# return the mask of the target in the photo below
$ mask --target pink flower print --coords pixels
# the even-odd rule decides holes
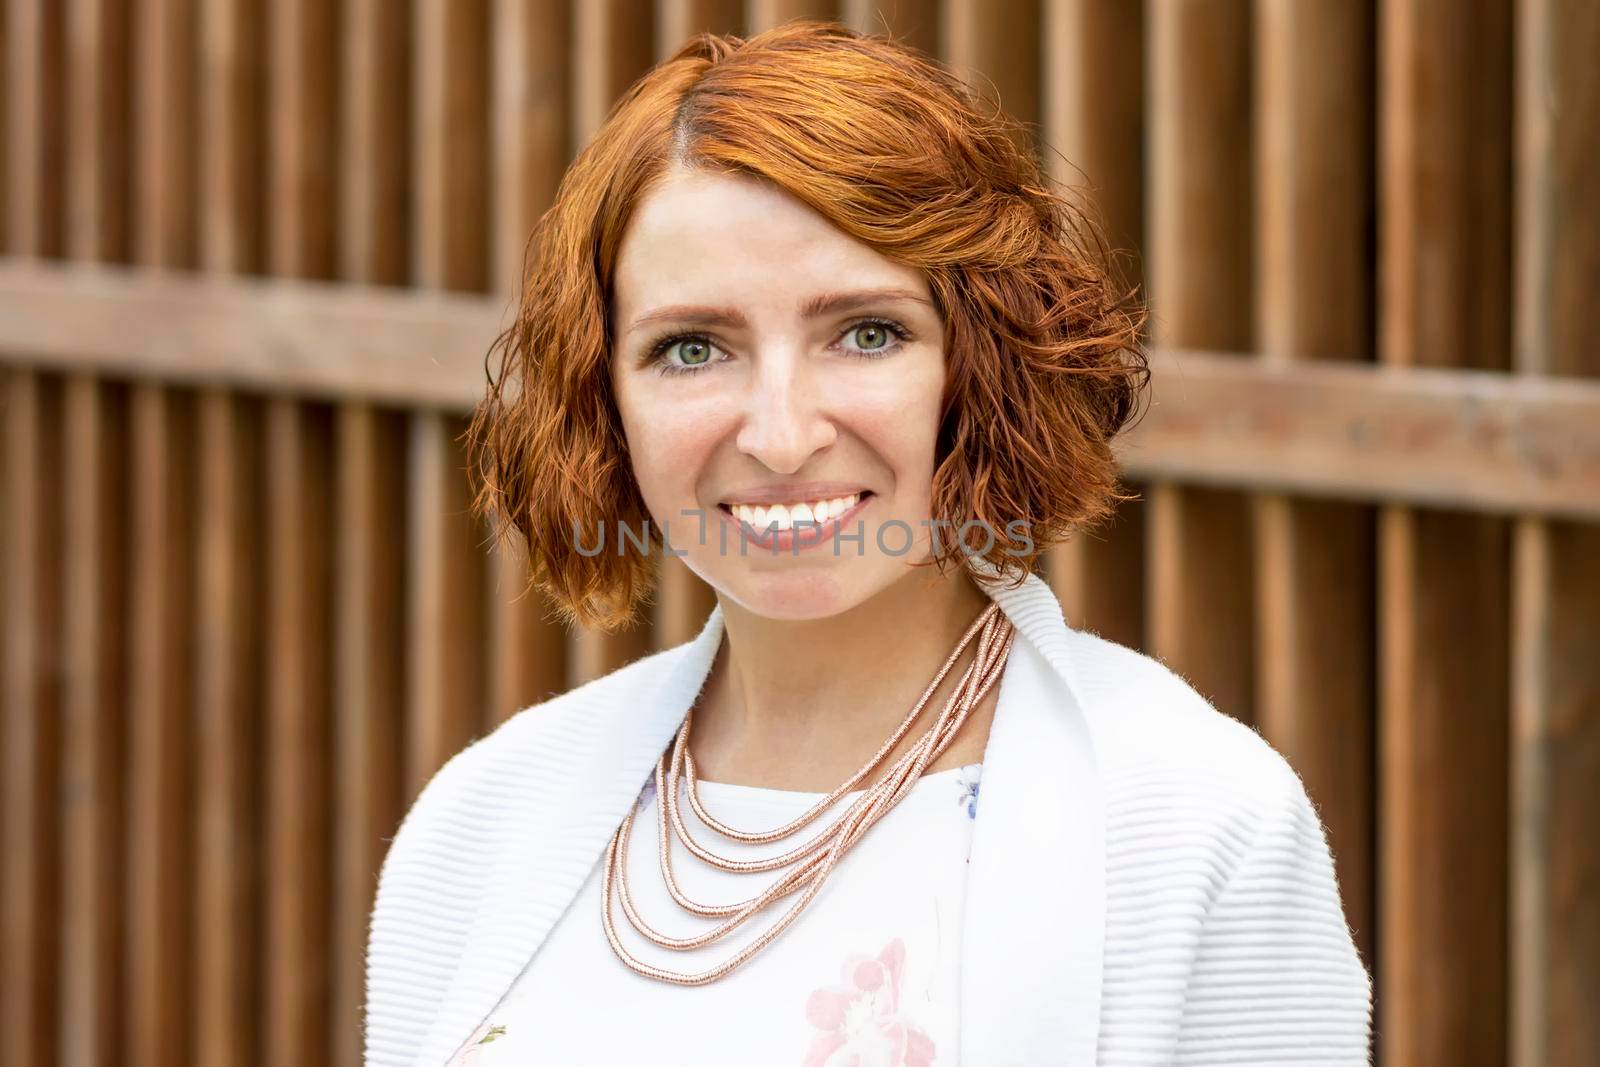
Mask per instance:
[[[841,967],[841,985],[816,989],[808,999],[805,1010],[808,1021],[818,1029],[802,1067],[930,1067],[935,1057],[935,1045],[925,1032],[910,1023],[899,1012],[900,987],[906,950],[901,938],[893,938],[876,957],[852,956]]]
[[[447,1067],[469,1067],[478,1061],[481,1048],[505,1035],[506,1029],[505,1025],[496,1025],[486,1021],[470,1036],[455,1056],[448,1062]]]

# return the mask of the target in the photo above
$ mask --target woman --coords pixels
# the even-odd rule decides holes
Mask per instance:
[[[521,311],[473,428],[485,508],[526,537],[535,578],[571,620],[609,629],[631,619],[668,551],[710,584],[718,602],[697,638],[525,711],[447,764],[409,812],[384,865],[368,950],[369,1063],[1054,1064],[1367,1062],[1371,986],[1347,929],[1322,828],[1295,773],[1264,743],[1151,658],[1069,627],[1033,565],[1046,547],[1104,516],[1119,498],[1110,441],[1128,420],[1144,376],[1134,312],[1095,265],[1093,235],[1014,141],[1006,119],[980,111],[958,81],[908,48],[802,22],[750,39],[701,36],[634,86],[569,172],[536,234]]]

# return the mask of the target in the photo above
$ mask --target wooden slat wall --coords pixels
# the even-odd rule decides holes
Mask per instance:
[[[463,0],[65,0],[4,0],[0,29],[0,255],[221,275],[263,275],[476,296],[514,307],[529,233],[571,158],[633,79],[700,29],[751,34],[802,14],[895,33],[940,57],[1043,136],[1045,165],[1102,218],[1128,285],[1149,285],[1154,343],[1230,352],[1289,377],[1284,410],[1347,409],[1331,363],[1476,368],[1538,382],[1600,377],[1593,299],[1600,286],[1599,15],[1581,0],[1146,0]],[[566,634],[525,581],[522,558],[469,515],[460,405],[444,387],[424,406],[376,362],[372,391],[319,389],[315,367],[198,383],[164,362],[106,377],[66,359],[0,351],[0,941],[0,1064],[358,1064],[365,925],[382,855],[404,809],[442,761],[522,707],[696,633],[713,601],[708,587],[671,559],[649,624],[623,635]],[[1600,856],[1591,827],[1600,811],[1600,536],[1593,508],[1515,496],[1513,466],[1496,467],[1496,492],[1566,518],[1508,518],[1471,511],[1468,468],[1441,495],[1364,492],[1359,474],[1286,483],[1213,459],[1233,480],[1207,477],[1164,458],[1111,525],[1051,552],[1046,570],[1073,623],[1158,655],[1290,757],[1323,813],[1359,947],[1378,975],[1379,1059],[1384,1065],[1600,1063]],[[465,322],[471,307],[375,303],[355,290],[331,298],[427,338],[423,314]],[[1225,397],[1224,355],[1189,359]],[[229,352],[221,326],[204,324],[192,345]],[[1224,442],[1224,421],[1188,430]],[[1164,353],[1161,389],[1182,377]]]
[[[1498,1064],[1506,1057],[1509,575],[1509,525],[1497,517],[1386,507],[1380,521],[1380,823],[1379,924],[1385,939],[1378,958],[1380,1048],[1387,1063]],[[1510,344],[1510,9],[1496,0],[1475,4],[1468,19],[1458,4],[1438,0],[1388,0],[1380,12],[1380,284],[1379,355],[1386,363],[1507,368]]]
[[[1137,251],[1144,245],[1144,120],[1146,73],[1144,65],[1144,14],[1141,6],[1109,0],[1058,0],[1047,5],[1044,14],[1045,51],[1050,58],[1043,71],[1043,132],[1051,175],[1063,184],[1086,189],[1085,206],[1095,211],[1104,227],[1112,262],[1128,288],[1141,282]],[[1138,499],[1122,504],[1109,527],[1069,541],[1049,554],[1047,572],[1069,622],[1077,627],[1091,624],[1104,636],[1134,648],[1143,645],[1145,634],[1145,505]]]
[[[1255,97],[1256,335],[1264,360],[1359,360],[1372,352],[1373,328],[1368,249],[1374,148],[1370,109],[1372,19],[1370,8],[1356,0],[1303,4],[1292,0],[1258,0],[1255,6]],[[1319,803],[1341,878],[1347,917],[1367,960],[1373,951],[1374,641],[1375,525],[1371,507],[1263,493],[1254,500],[1257,720],[1262,732],[1294,765]]]
[[[128,647],[127,612],[129,511],[125,390],[81,372],[65,378],[61,430],[65,496],[62,534],[63,660],[60,855],[61,947],[57,1016],[53,1021],[58,1062],[76,1067],[108,1067],[119,1060],[126,1018],[120,969],[125,943],[121,899],[103,888],[123,882],[126,856],[126,731]],[[73,260],[124,263],[131,253],[130,165],[131,111],[127,92],[132,41],[128,7],[117,0],[74,0],[65,7],[66,252]]]
[[[1157,343],[1244,352],[1251,348],[1253,295],[1251,290],[1250,7],[1244,0],[1176,0],[1146,6],[1148,176],[1146,265],[1154,311],[1150,334]],[[1148,648],[1219,706],[1247,722],[1254,721],[1254,620],[1252,534],[1248,499],[1235,491],[1160,483],[1148,493],[1145,603]]]
[[[260,400],[217,386],[201,392],[196,430],[200,448],[197,611],[196,742],[198,753],[193,1008],[190,1014],[195,1062],[232,1067],[254,1063],[262,1034],[265,952],[266,778],[268,650],[265,646],[268,576],[260,563],[266,550],[265,416]],[[265,31],[263,8],[256,0],[204,0],[196,14],[200,98],[197,164],[201,220],[198,254],[201,267],[211,273],[236,275],[262,272],[267,252],[263,212],[267,183],[260,171],[266,151],[265,56],[257,44]]]
[[[1593,898],[1600,881],[1600,836],[1592,831],[1600,803],[1600,659],[1594,655],[1594,635],[1600,631],[1600,530],[1593,525],[1523,519],[1516,523],[1513,547],[1511,923],[1511,1061],[1518,1066],[1596,1062],[1600,1050],[1600,927]],[[1600,279],[1600,85],[1593,57],[1600,49],[1600,8],[1587,3],[1541,0],[1519,6],[1516,25],[1516,280],[1514,365],[1519,374],[1600,377],[1600,324],[1593,309]]]

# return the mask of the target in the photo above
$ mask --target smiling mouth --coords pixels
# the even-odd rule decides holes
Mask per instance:
[[[853,509],[874,495],[869,489],[837,497],[772,505],[718,504],[719,510],[758,532],[780,533],[798,528],[819,527]]]

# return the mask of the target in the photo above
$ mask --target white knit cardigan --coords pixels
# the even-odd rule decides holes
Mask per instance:
[[[984,585],[1018,630],[984,755],[983,799],[974,826],[963,930],[959,1061],[964,1067],[1181,1064],[1368,1064],[1372,984],[1349,934],[1322,825],[1294,770],[1251,729],[1218,712],[1181,678],[1153,658],[1066,625],[1049,585],[1034,575],[1018,588]],[[577,894],[708,674],[724,628],[718,607],[696,638],[524,711],[453,758],[424,789],[395,837],[382,870],[367,952],[366,1060],[370,1065],[442,1065],[492,1010]],[[693,1050],[662,1034],[662,1064],[694,1063]]]

